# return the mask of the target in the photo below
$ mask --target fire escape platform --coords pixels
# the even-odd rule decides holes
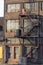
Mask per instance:
[[[23,17],[27,17],[27,18],[31,17],[33,19],[40,19],[38,18],[42,16],[41,15],[31,14],[20,14],[19,16]]]

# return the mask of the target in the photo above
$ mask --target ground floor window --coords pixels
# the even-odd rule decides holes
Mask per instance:
[[[17,51],[19,51],[18,48],[19,47],[14,47],[14,58],[18,58],[19,56],[19,52]]]

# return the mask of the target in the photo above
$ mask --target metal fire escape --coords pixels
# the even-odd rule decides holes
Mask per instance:
[[[39,28],[40,28],[40,25],[39,26],[40,22],[39,22],[39,12],[38,12],[38,15],[35,14],[31,14],[31,12],[29,14],[26,13],[26,14],[22,13],[19,15],[20,16],[20,21],[21,21],[21,18],[23,20],[23,26],[20,25],[20,29],[22,29],[23,30],[23,35],[20,36],[20,38],[22,38],[23,39],[23,43],[24,43],[24,39],[25,39],[31,42],[30,46],[31,46],[31,51],[24,55],[24,57],[27,57],[31,53],[31,58],[29,58],[31,62],[37,62],[37,60],[38,58],[37,57],[35,58],[35,57],[33,57],[34,52],[38,52],[38,48],[39,48],[39,35],[40,33],[39,32],[40,31]],[[24,19],[29,19],[32,24],[32,27],[29,29],[29,25],[26,26],[26,27],[24,27]],[[27,29],[27,32],[24,32],[24,29]],[[32,39],[34,39],[35,38],[35,42],[34,42],[34,40],[32,41]],[[37,55],[38,53],[35,54]],[[34,44],[34,43],[36,43]],[[23,45],[24,46],[24,44]],[[29,22],[29,21],[28,21]]]
[[[24,39],[25,39],[29,41],[30,41],[31,44],[28,45],[31,46],[31,50],[27,53],[22,55],[22,57],[24,57],[28,58],[28,56],[31,52],[31,58],[29,58],[29,61],[32,62],[37,62],[38,58],[37,57],[33,57],[34,53],[35,52],[40,52],[38,51],[39,47],[39,43],[40,39],[39,41],[40,33],[39,34],[40,30],[40,24],[39,26],[40,22],[39,20],[40,14],[39,16],[40,12],[39,13],[40,10],[38,8],[38,15],[34,14],[31,14],[31,11],[28,15],[27,13],[25,14],[22,13],[19,15],[20,19],[20,26],[19,35],[15,36],[16,37],[23,39],[23,44],[20,45],[23,47],[23,53],[25,48]],[[25,28],[24,25],[24,19],[29,19],[28,23],[30,21],[32,25],[30,29],[28,24]],[[21,25],[21,19],[23,21],[23,25]],[[28,31],[26,32],[24,32],[24,29]],[[23,31],[23,35],[21,32]],[[35,54],[37,55],[38,53]],[[22,31],[21,30],[22,28]],[[7,42],[7,39],[6,40]],[[21,41],[20,42],[21,44]],[[35,41],[35,42],[34,43],[34,41]]]

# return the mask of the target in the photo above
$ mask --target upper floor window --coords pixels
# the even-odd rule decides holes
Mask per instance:
[[[24,32],[26,32],[30,31],[31,27],[32,29],[32,24],[29,20],[25,19],[24,22]]]
[[[30,4],[29,3],[25,3],[24,5],[26,12],[27,10],[30,11]]]
[[[31,5],[31,10],[34,11],[35,11],[35,4],[37,3],[31,3],[30,7]]]
[[[43,2],[41,2],[41,10],[43,10]]]
[[[16,12],[20,11],[20,4],[8,4],[8,10],[7,8],[8,12]]]
[[[11,31],[16,32],[17,29],[19,29],[19,20],[7,20],[7,31],[11,32],[13,32]]]
[[[25,3],[24,6],[26,11],[32,11],[30,10],[34,11],[35,9],[35,3]]]

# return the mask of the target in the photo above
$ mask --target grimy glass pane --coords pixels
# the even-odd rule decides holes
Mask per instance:
[[[18,54],[19,48],[18,47],[14,47],[14,58],[18,58],[19,56],[19,52]]]
[[[31,11],[35,11],[35,3],[31,3],[30,6],[31,4]]]
[[[8,4],[8,12],[16,12],[20,11],[20,4]]]
[[[18,29],[19,29],[19,20],[8,20],[7,23],[7,31],[14,31]]]
[[[30,5],[29,3],[25,3],[24,5],[26,12],[29,12],[31,10]]]
[[[8,12],[15,12],[15,4],[8,4]]]

